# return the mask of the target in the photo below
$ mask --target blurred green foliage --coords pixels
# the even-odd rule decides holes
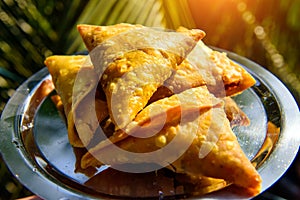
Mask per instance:
[[[148,26],[158,26],[170,28],[176,28],[181,25],[191,28],[197,27],[202,29],[208,34],[204,40],[208,44],[230,50],[253,60],[265,67],[281,79],[293,93],[296,99],[300,102],[300,11],[300,0],[167,0],[92,0],[88,1],[76,0],[1,0],[0,6],[0,114],[10,97],[21,83],[44,66],[42,61],[48,56],[54,54],[71,54],[85,49],[76,30],[76,25],[80,23],[107,25],[124,22],[142,24]],[[29,194],[7,171],[0,159],[0,199],[11,199]]]

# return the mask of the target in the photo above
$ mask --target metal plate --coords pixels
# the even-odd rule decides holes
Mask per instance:
[[[87,175],[74,172],[75,156],[72,148],[68,141],[64,118],[60,115],[50,97],[55,94],[50,75],[45,67],[22,84],[8,103],[4,110],[1,118],[0,141],[0,148],[3,158],[13,174],[23,185],[39,196],[46,199],[76,199],[109,198],[103,190],[91,187],[87,183],[90,179]],[[300,141],[299,134],[296,134],[300,127],[299,109],[293,97],[281,82],[273,75],[258,65],[247,59],[227,51],[229,57],[241,64],[256,78],[257,84],[234,98],[251,120],[251,125],[247,127],[235,127],[234,131],[242,148],[248,157],[256,166],[263,180],[262,191],[264,191],[280,178],[292,162],[297,153]],[[211,199],[239,197],[235,195],[221,191],[205,197]],[[277,127],[278,132],[267,128],[270,123]],[[108,181],[109,177],[104,176],[101,183]],[[157,193],[158,197],[162,193]]]

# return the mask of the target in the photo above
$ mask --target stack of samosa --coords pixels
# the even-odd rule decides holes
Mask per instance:
[[[57,56],[50,56],[44,61],[50,73],[57,92],[61,99],[67,121],[69,141],[74,148],[83,148],[88,150],[80,159],[80,168],[99,167],[103,165],[118,166],[129,164],[156,164],[175,172],[204,180],[208,180],[213,189],[214,184],[219,185],[222,179],[225,185],[232,184],[242,188],[249,194],[254,196],[261,191],[261,180],[260,176],[242,150],[232,129],[233,126],[246,125],[250,123],[248,118],[236,104],[231,97],[242,92],[253,85],[255,81],[251,75],[242,67],[227,57],[225,53],[215,51],[206,46],[201,40],[206,35],[203,31],[196,29],[191,30],[181,27],[175,31],[167,31],[144,27],[140,25],[122,24],[107,26],[78,25],[78,30],[89,52],[89,55]],[[153,151],[153,156],[138,156],[152,153]],[[122,149],[124,153],[119,153],[118,149]],[[205,193],[215,190],[211,189]]]

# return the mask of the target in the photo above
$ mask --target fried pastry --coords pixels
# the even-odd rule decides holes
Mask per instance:
[[[191,126],[195,128],[183,130],[184,132],[196,129],[196,136],[192,144],[185,154],[173,163],[171,168],[175,168],[177,172],[182,172],[197,175],[201,174],[205,176],[224,179],[225,181],[246,189],[251,195],[255,195],[259,193],[261,188],[261,179],[259,174],[243,152],[239,144],[235,135],[232,131],[230,125],[222,108],[214,108],[209,111],[201,115],[199,121],[195,122],[191,122]]]
[[[229,121],[230,121],[231,127],[240,126],[246,126],[250,125],[250,120],[246,114],[243,111],[237,104],[233,98],[228,96],[223,98],[225,104],[224,107],[226,115]],[[169,97],[174,94],[173,93],[170,89],[164,86],[160,86],[150,99],[148,103],[150,104],[158,100],[168,97]]]
[[[45,64],[48,68],[48,70],[52,78],[52,82],[53,82],[57,92],[59,96],[60,96],[64,106],[64,110],[66,115],[70,112],[72,105],[72,94],[74,83],[75,80],[78,72],[82,66],[86,59],[86,56],[49,56],[44,62]]]
[[[130,152],[139,153],[145,153],[159,151],[160,148],[164,148],[172,142],[176,136],[180,138],[176,144],[176,154],[174,158],[178,156],[179,158],[166,167],[178,173],[183,173],[200,177],[202,176],[225,180],[227,183],[231,183],[247,190],[248,194],[254,195],[258,194],[261,188],[261,179],[259,175],[240,147],[227,119],[223,107],[216,107],[204,112],[203,112],[195,118],[191,117],[183,123],[176,125],[171,125],[163,128],[159,133],[152,137],[144,138],[139,138],[130,136],[116,143],[118,147]],[[90,158],[89,162],[98,165],[100,160],[111,159],[108,161],[112,166],[115,164],[124,164],[129,161],[122,155],[118,155],[108,146],[100,152],[95,152],[92,148],[83,158],[82,163],[86,163],[85,159]],[[155,154],[151,159],[143,157],[134,158],[135,163],[150,163],[155,162],[159,164],[169,162],[172,155],[165,156],[162,152]],[[181,149],[189,140],[193,141],[187,150]],[[92,154],[99,156],[99,161],[92,158]],[[101,154],[106,155],[114,155],[113,158],[107,156],[101,157]]]
[[[205,112],[213,107],[217,107],[222,105],[223,101],[214,97],[213,95],[208,92],[207,88],[204,86],[202,87],[193,88],[176,95],[156,101],[146,107],[137,115],[135,119],[122,130],[118,130],[110,137],[89,150],[86,155],[83,156],[81,165],[83,169],[90,166],[98,167],[102,165],[101,160],[107,160],[106,156],[109,155],[107,159],[111,159],[111,154],[106,152],[110,145],[118,144],[118,142],[130,145],[131,142],[126,140],[127,137],[132,137],[149,138],[149,140],[158,142],[157,145],[144,145],[148,142],[141,143],[141,146],[134,148],[139,150],[139,152],[156,150],[162,147],[159,143],[159,137],[165,137],[165,132],[162,130],[168,129],[169,126],[176,125],[192,118],[196,115]],[[161,133],[156,137],[150,137],[159,132]],[[100,157],[95,159],[95,155]],[[170,138],[174,135],[169,134]],[[119,160],[114,157],[113,159]],[[110,165],[111,161],[109,161]]]
[[[210,91],[218,97],[231,96],[235,95],[240,93],[246,89],[254,85],[256,81],[243,67],[229,59],[226,54],[215,51],[211,49],[202,42],[204,41],[199,41],[195,47],[183,62],[179,66],[177,70],[170,78],[165,81],[164,86],[168,88],[175,93],[177,93],[189,88],[203,85],[207,85]]]
[[[90,51],[91,51],[100,44],[107,39],[108,39],[123,32],[129,31],[131,30],[143,28],[143,26],[141,25],[134,25],[126,23],[121,23],[119,24],[107,26],[99,26],[93,25],[81,24],[77,25],[77,28],[89,52]]]
[[[138,34],[129,34],[134,37],[139,36],[144,36],[137,33],[143,33],[145,29],[151,32],[154,30],[165,31],[169,31],[160,29],[150,28],[137,24],[119,23],[121,24],[117,24],[108,26],[101,26],[82,24],[78,25],[77,28],[81,36],[83,41],[89,52],[90,52],[99,45],[106,40],[114,36],[131,31]],[[182,27],[176,31],[182,34],[189,37],[193,37],[197,41],[202,39],[206,33],[198,29],[187,29]],[[151,37],[147,39],[146,43],[135,45],[135,47],[142,45],[149,47],[149,43],[151,47],[160,47],[157,49],[163,49],[164,44],[160,42],[164,39],[163,35],[156,35],[155,37],[148,34],[146,36],[151,36]],[[120,37],[123,39],[128,40],[126,37]],[[158,46],[155,44],[157,42]],[[172,52],[177,52],[176,50]]]
[[[103,42],[90,52],[90,56],[96,71],[99,76],[102,87],[106,95],[110,116],[118,128],[122,128],[126,126],[147,103],[152,95],[172,73],[196,44],[204,35],[202,31],[192,30],[189,32],[178,33],[174,32],[166,32],[148,28],[141,28],[141,29],[129,31],[118,35]]]
[[[89,61],[88,63],[88,57],[83,55],[76,56],[50,56],[45,61],[45,65],[47,66],[56,90],[61,99],[63,105],[68,127],[68,135],[70,144],[76,147],[83,147],[89,143],[93,137],[96,130],[102,120],[108,116],[107,105],[105,101],[90,94],[80,92],[76,92],[76,90],[83,91],[91,91],[95,84],[96,79],[93,72],[93,67]],[[85,79],[90,78],[90,84],[79,84],[81,79]],[[97,116],[96,121],[92,116]],[[77,76],[79,72],[81,76]],[[94,105],[90,103],[94,101]],[[76,82],[76,87],[73,86]],[[77,123],[75,128],[75,122]],[[95,113],[95,115],[91,114]]]

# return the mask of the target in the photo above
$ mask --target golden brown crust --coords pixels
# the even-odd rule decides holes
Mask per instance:
[[[72,93],[75,79],[76,79],[77,74],[85,60],[86,60],[86,56],[51,56],[46,59],[44,63],[48,68],[49,72],[52,76],[52,80],[58,93],[62,100],[66,114],[67,116],[69,112],[70,112],[72,104]]]
[[[111,118],[118,127],[122,128],[127,125],[146,104],[152,95],[157,89],[172,73],[172,68],[170,62],[167,60],[159,53],[154,57],[142,51],[135,51],[127,53],[121,58],[110,64],[103,74],[101,81],[107,100]],[[157,65],[161,67],[152,67]]]
[[[140,29],[146,29],[150,30],[150,29],[146,27],[138,24],[119,23],[121,24],[112,25],[108,26],[101,26],[82,24],[78,25],[77,28],[88,50],[91,51],[96,47],[106,40],[112,37],[123,33]],[[177,31],[183,35],[194,38],[195,41],[198,41],[205,37],[205,33],[201,30],[197,29],[187,29],[183,27],[182,27],[177,30]],[[166,39],[164,38],[159,38],[162,39]]]
[[[198,128],[197,136],[190,147],[186,154],[185,154],[174,163],[172,165],[178,171],[183,171],[186,173],[195,174],[201,174],[205,176],[224,179],[228,182],[253,191],[257,194],[261,188],[261,179],[258,173],[243,152],[234,134],[231,129],[230,125],[222,108],[214,108],[200,116],[201,120]]]
[[[177,71],[168,79],[166,81],[163,85],[175,93],[177,93],[189,88],[193,87],[197,87],[203,85],[207,85],[210,91],[217,96],[221,97],[228,96],[232,96],[240,93],[246,89],[254,85],[256,81],[243,67],[229,59],[225,53],[221,53],[213,50],[208,47],[200,40],[195,47],[187,57],[178,67]]]
[[[222,80],[223,80],[226,93],[226,96],[230,96],[238,94],[254,85],[256,81],[255,80],[244,68],[235,62],[234,62],[227,57],[226,53],[221,53],[216,51],[212,51],[211,55],[211,59],[216,65],[219,69],[222,69]],[[216,93],[218,93],[217,90]]]
[[[104,41],[110,38],[123,32],[141,28],[144,26],[140,25],[135,25],[124,23],[120,23],[122,24],[118,24],[109,26],[99,26],[93,25],[81,24],[77,25],[77,28],[86,46],[89,51],[93,50],[93,49]]]
[[[73,94],[74,83],[77,75],[79,71],[86,59],[86,56],[52,56],[45,59],[45,64],[48,68],[50,75],[51,73],[53,83],[58,94],[61,98],[64,107],[64,111],[68,124],[68,134],[70,143],[75,146],[82,146],[82,143],[74,127],[74,118],[72,112]]]
[[[95,132],[99,125],[98,123],[105,119],[108,115],[107,107],[107,103],[100,99],[96,99],[92,94],[86,95],[86,93],[76,92],[75,88],[80,91],[89,92],[94,86],[93,84],[89,85],[83,84],[79,84],[81,83],[80,79],[87,79],[91,80],[93,75],[92,66],[86,64],[88,57],[79,55],[81,56],[53,56],[49,57],[45,60],[45,64],[48,68],[57,92],[61,98],[62,103],[64,107],[64,111],[67,121],[69,141],[74,147],[83,147],[89,143],[93,137]],[[96,120],[92,118],[93,116],[97,116]]]
[[[130,146],[131,150],[134,152],[152,151],[154,147],[156,150],[162,146],[153,145],[150,147],[146,143],[150,144],[158,140],[156,137],[149,137],[148,136],[156,133],[161,129],[168,129],[167,127],[171,125],[176,125],[183,120],[189,120],[198,114],[205,112],[213,107],[221,106],[224,102],[221,100],[216,98],[208,92],[207,88],[204,85],[203,87],[193,88],[176,95],[156,101],[149,105],[140,112],[133,121],[122,130],[118,130],[111,137],[92,148],[82,159],[82,168],[85,168],[89,166],[98,166],[102,164],[99,160],[95,159],[93,155],[101,155],[101,151],[104,155],[109,145],[114,144],[120,145],[120,143],[127,145],[133,145],[133,143],[125,139],[128,137],[134,135],[131,140],[136,140],[135,137],[148,137],[148,140],[141,140],[141,143],[136,143],[137,146]],[[171,137],[165,141],[171,141],[174,136],[175,135],[169,134],[167,135]],[[166,131],[161,131],[158,135],[158,137],[163,136]]]
[[[95,69],[101,76],[101,84],[106,95],[109,110],[111,118],[118,128],[122,128],[126,126],[147,103],[150,98],[157,89],[172,73],[196,44],[203,34],[201,31],[194,31],[181,33],[159,31],[147,28],[141,29],[123,33],[100,44],[91,52],[91,59],[94,63]],[[123,98],[125,101],[118,101]],[[137,33],[141,37],[136,37]]]

